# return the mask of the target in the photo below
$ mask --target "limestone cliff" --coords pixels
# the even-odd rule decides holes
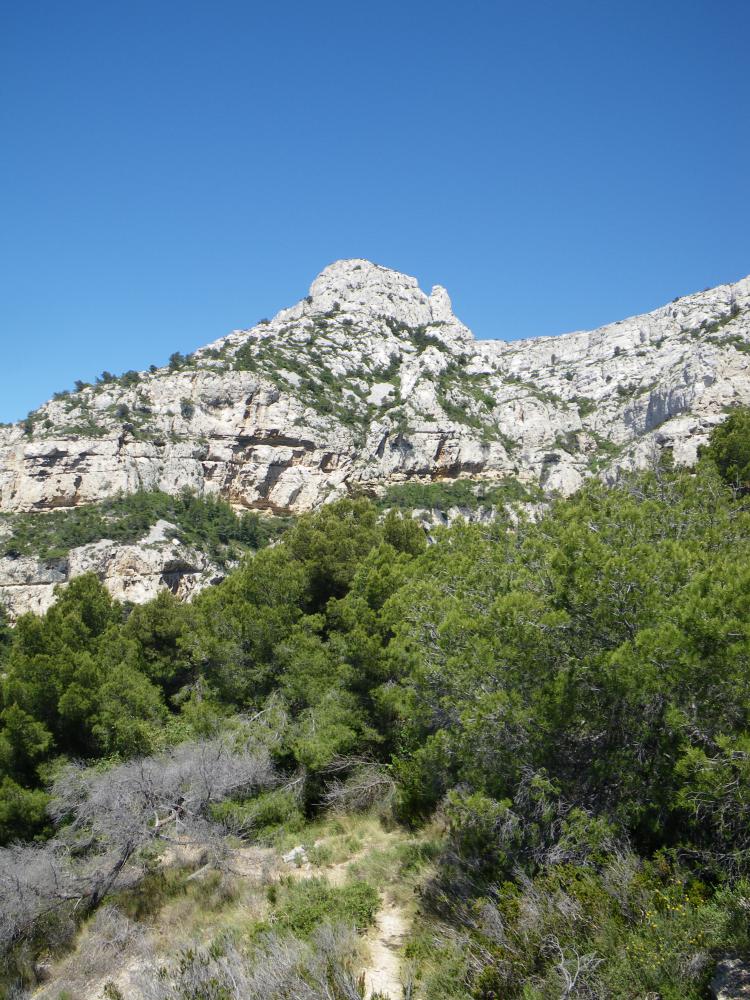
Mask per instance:
[[[478,341],[454,315],[447,292],[438,286],[427,296],[413,278],[363,260],[343,260],[328,267],[315,279],[305,300],[248,330],[236,331],[186,358],[176,356],[169,367],[125,376],[58,397],[42,406],[26,422],[0,429],[0,512],[42,511],[94,502],[117,493],[152,488],[174,493],[187,486],[200,494],[219,494],[238,507],[295,514],[355,489],[376,494],[389,484],[405,480],[471,477],[489,480],[510,476],[564,493],[574,492],[588,475],[614,476],[618,469],[644,465],[655,449],[672,448],[676,462],[692,462],[698,446],[731,405],[750,402],[750,278],[675,300],[664,308],[592,331],[517,341]]]

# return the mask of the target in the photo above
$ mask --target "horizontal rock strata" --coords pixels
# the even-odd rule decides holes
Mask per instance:
[[[187,487],[202,495],[221,495],[238,507],[294,515],[353,491],[377,494],[391,484],[412,480],[501,479],[510,476],[568,495],[592,475],[614,478],[621,469],[642,467],[668,447],[678,463],[690,463],[709,432],[733,404],[750,403],[750,278],[681,298],[660,309],[588,332],[513,341],[478,341],[454,315],[447,292],[439,286],[426,295],[413,278],[363,260],[345,260],[327,267],[315,280],[306,299],[248,330],[236,331],[186,358],[176,356],[169,367],[127,375],[54,398],[19,424],[0,428],[0,512],[41,512],[95,502],[122,492],[157,489],[172,493]],[[39,568],[0,565],[0,597],[37,573],[40,587],[54,585],[55,566]],[[168,574],[166,552],[142,571],[101,570],[106,579],[156,579]],[[131,583],[131,599],[143,599],[152,585]],[[206,566],[183,574],[185,580],[212,574]],[[138,559],[121,547],[110,559]]]

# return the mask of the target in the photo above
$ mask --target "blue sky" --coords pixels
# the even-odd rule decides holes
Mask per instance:
[[[6,0],[0,9],[0,420],[14,420],[75,379],[163,362],[174,349],[185,352],[295,302],[324,265],[340,257],[365,257],[449,288],[457,314],[481,337],[515,338],[596,326],[750,272],[748,0],[585,2],[381,1],[377,3],[227,0],[34,3]]]

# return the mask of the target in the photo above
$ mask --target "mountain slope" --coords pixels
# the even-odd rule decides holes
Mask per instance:
[[[491,483],[510,477],[566,494],[575,491],[587,476],[647,464],[656,449],[671,448],[677,462],[691,462],[707,433],[731,405],[750,402],[750,278],[679,299],[660,309],[592,331],[510,342],[477,340],[453,314],[447,292],[438,286],[427,296],[413,278],[359,259],[333,263],[316,278],[306,299],[248,330],[236,331],[188,357],[174,355],[168,367],[103,379],[74,393],[62,393],[16,425],[0,428],[0,513],[41,512],[99,502],[121,493],[158,490],[174,494],[187,487],[199,495],[223,497],[236,507],[279,514],[298,513],[355,490],[377,495],[396,483],[471,478]],[[34,573],[0,561],[0,585],[26,586]],[[160,582],[160,557],[150,558],[149,576]],[[200,579],[212,579],[212,567],[200,564]],[[24,606],[23,589],[14,591],[16,605]],[[181,564],[179,555],[170,550],[172,566]],[[188,572],[196,556],[183,559]]]
[[[247,331],[238,331],[164,370],[129,375],[44,404],[26,423],[0,430],[0,510],[44,510],[99,500],[120,491],[159,488],[173,493],[188,485],[200,493],[218,493],[240,506],[286,513],[302,511],[355,486],[374,489],[401,478],[516,475],[568,493],[596,469],[643,463],[652,444],[674,447],[677,460],[690,460],[707,428],[720,419],[725,405],[750,400],[750,279],[677,300],[667,307],[593,331],[511,342],[479,341],[454,317],[446,291],[438,287],[427,297],[411,277],[356,259],[330,265],[315,281],[306,300]]]

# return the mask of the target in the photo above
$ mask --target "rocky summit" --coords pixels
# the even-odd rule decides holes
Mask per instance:
[[[710,430],[734,404],[750,403],[750,278],[677,299],[657,310],[591,331],[513,341],[480,341],[455,317],[447,291],[438,285],[427,295],[413,278],[364,260],[343,260],[326,267],[300,302],[247,330],[238,330],[188,356],[173,355],[168,367],[103,377],[95,384],[58,394],[20,423],[0,428],[0,511],[7,516],[94,504],[119,494],[159,490],[172,495],[188,488],[199,496],[221,496],[235,507],[280,515],[297,514],[352,492],[377,496],[396,483],[470,478],[485,483],[512,479],[548,492],[572,493],[592,474],[614,479],[620,470],[645,466],[659,450],[670,449],[677,463],[690,463]],[[198,552],[175,551],[175,542],[162,532],[126,554],[98,542],[105,564],[119,567],[113,576],[99,565],[100,576],[121,580],[123,564],[132,568],[128,587],[113,586],[118,595],[146,599],[172,574],[176,590],[189,593],[194,587],[184,579],[212,580],[212,570]],[[71,557],[61,566],[22,565],[10,556],[0,560],[0,596],[16,611],[47,606],[55,584],[75,574],[78,564],[98,566],[97,552]]]

